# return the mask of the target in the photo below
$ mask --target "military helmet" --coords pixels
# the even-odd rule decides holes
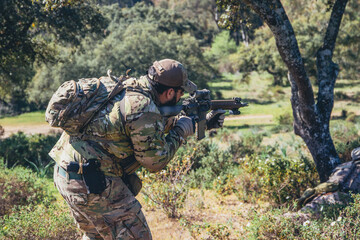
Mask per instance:
[[[164,59],[159,61],[155,61],[151,67],[155,68],[156,74],[153,76],[149,76],[153,81],[157,82],[166,86],[173,87],[182,87],[186,92],[192,93],[197,90],[197,86],[193,82],[188,79],[186,70],[181,63],[175,60],[171,59]]]

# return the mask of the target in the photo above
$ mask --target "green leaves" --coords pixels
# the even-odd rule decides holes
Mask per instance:
[[[106,74],[108,68],[116,75],[123,75],[128,69],[132,69],[130,75],[136,77],[143,75],[156,59],[172,58],[181,62],[188,71],[189,78],[195,82],[199,88],[206,88],[207,82],[216,75],[216,71],[212,68],[204,57],[200,46],[201,42],[194,35],[198,28],[180,15],[171,10],[156,8],[140,3],[129,9],[120,9],[115,5],[104,7],[103,10],[107,17],[111,18],[111,22],[106,30],[107,34],[103,40],[90,37],[82,38],[81,47],[76,49],[74,55],[68,47],[61,54],[61,61],[53,66],[42,66],[35,77],[29,92],[31,100],[35,102],[40,107],[44,107],[52,94],[63,81],[85,77],[99,77]]]
[[[30,80],[34,75],[33,63],[47,62],[56,60],[55,52],[57,45],[66,44],[79,44],[80,38],[90,33],[100,33],[107,23],[104,17],[94,8],[87,4],[64,4],[71,1],[55,1],[66,5],[55,8],[51,11],[44,10],[44,5],[41,1],[22,0],[18,1],[6,0],[0,2],[0,99],[19,107],[18,111],[23,110],[20,105],[25,105],[26,89]]]

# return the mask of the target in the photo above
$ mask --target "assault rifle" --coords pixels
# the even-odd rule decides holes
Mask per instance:
[[[194,118],[196,123],[197,135],[197,139],[200,140],[205,137],[206,123],[206,115],[208,111],[213,110],[221,109],[226,110],[230,110],[235,116],[240,114],[239,108],[243,107],[248,106],[248,103],[241,102],[241,98],[236,97],[232,99],[226,100],[211,100],[210,91],[206,89],[201,90],[196,91],[183,101],[182,105],[166,106],[160,107],[161,114],[165,117],[176,116],[182,111],[188,116]]]

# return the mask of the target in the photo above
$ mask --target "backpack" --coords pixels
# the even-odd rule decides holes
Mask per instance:
[[[81,134],[86,126],[100,109],[107,104],[109,100],[119,93],[124,89],[123,81],[129,78],[121,76],[120,79],[110,75],[111,71],[108,71],[108,76],[97,78],[82,78],[77,81],[72,80],[64,82],[53,95],[48,104],[45,114],[45,120],[53,127],[60,127],[70,135],[77,135]]]

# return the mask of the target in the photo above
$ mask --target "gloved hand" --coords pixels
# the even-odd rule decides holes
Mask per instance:
[[[224,122],[225,114],[226,111],[222,109],[216,109],[218,110],[213,110],[208,113],[207,113],[206,117],[207,125],[207,130],[209,130],[215,128],[220,128],[222,127]]]
[[[181,116],[177,121],[177,122],[174,127],[173,130],[178,133],[181,137],[185,139],[189,136],[193,135],[195,131],[195,123],[193,119],[187,116]]]

